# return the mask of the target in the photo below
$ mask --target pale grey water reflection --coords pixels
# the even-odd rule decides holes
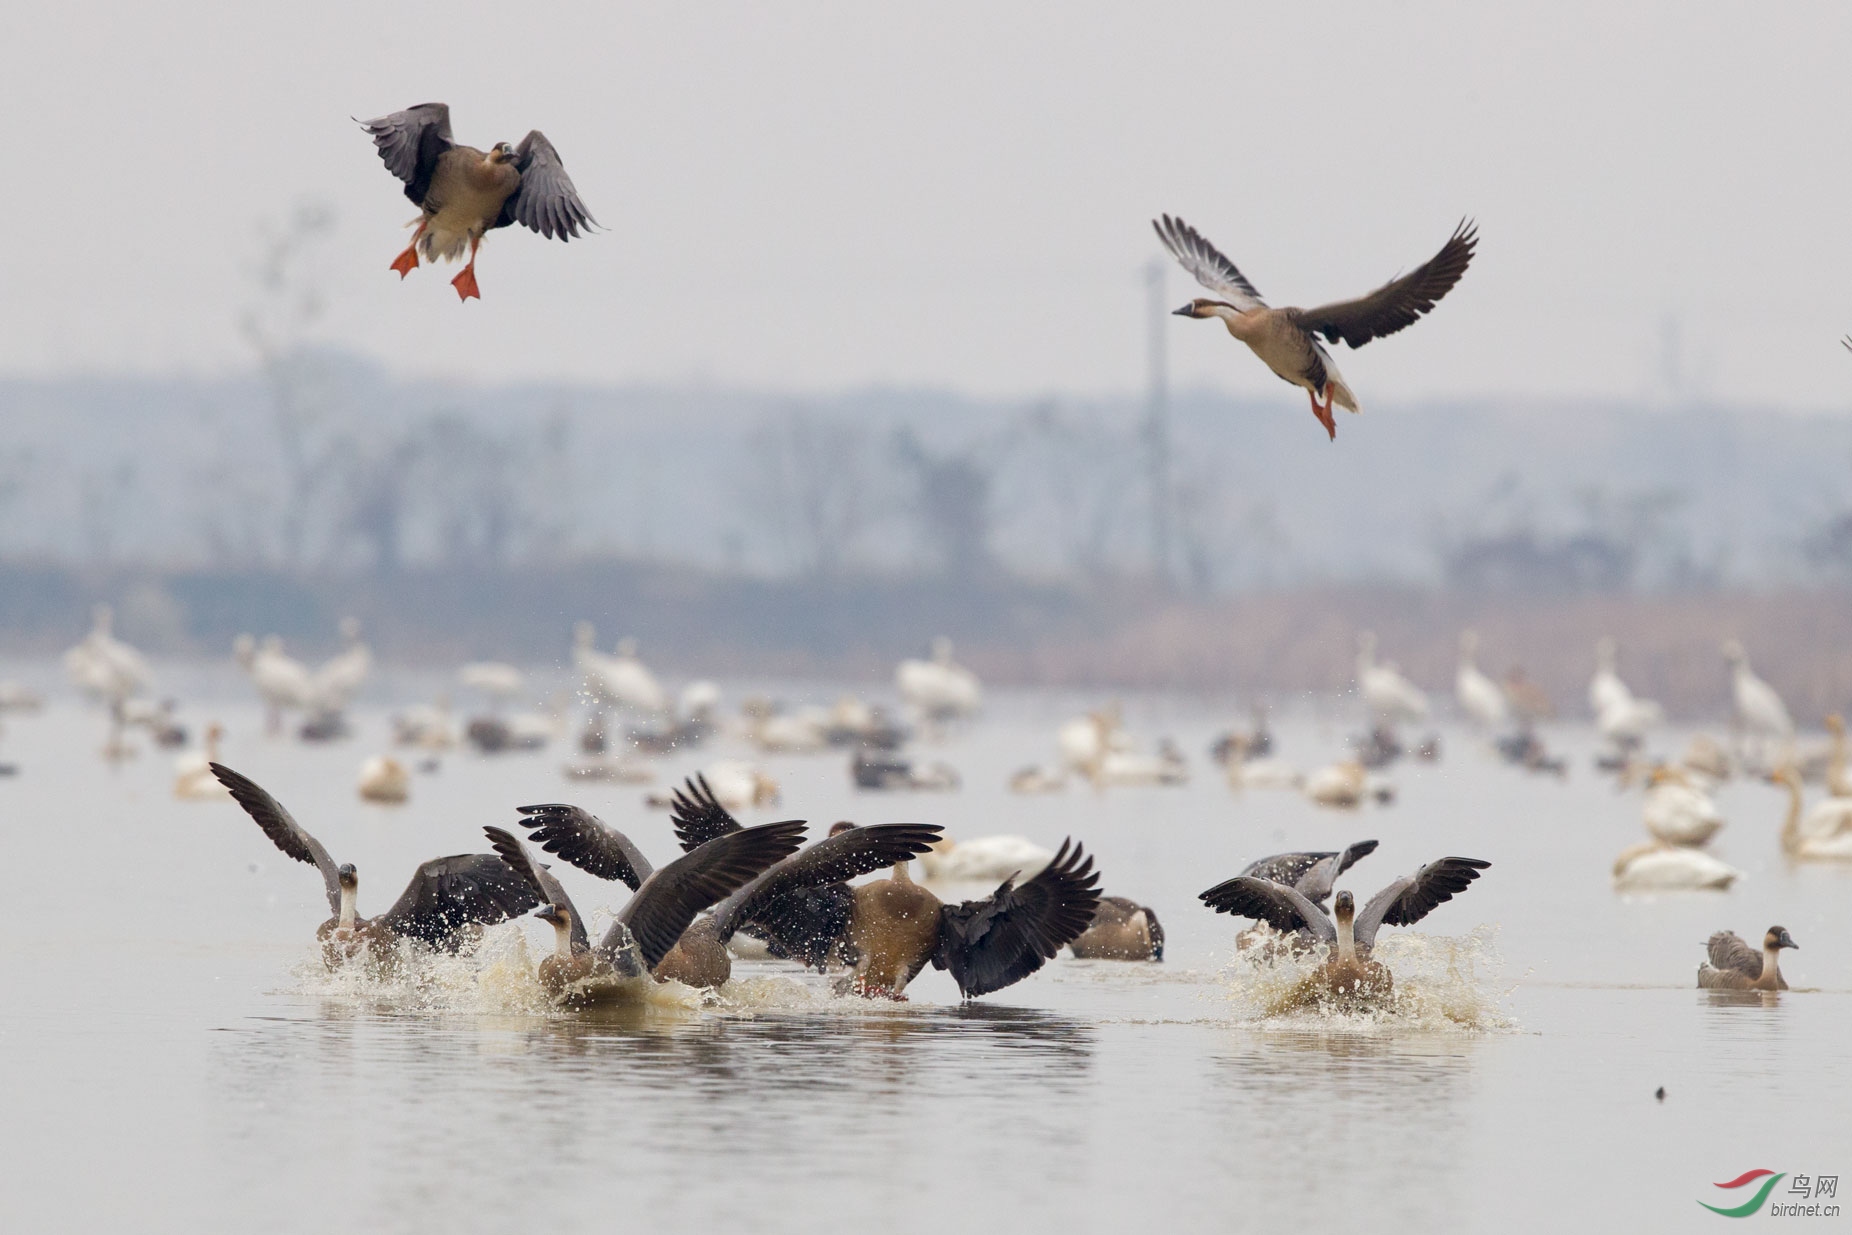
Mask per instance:
[[[862,1004],[773,965],[747,964],[722,1000],[562,1015],[525,997],[519,975],[548,939],[538,925],[503,928],[493,954],[397,987],[333,983],[316,972],[309,935],[326,910],[313,872],[281,858],[231,804],[174,801],[169,758],[150,753],[113,770],[99,761],[100,720],[70,703],[7,724],[6,756],[23,770],[0,786],[12,899],[0,945],[1,1230],[364,1231],[941,1229],[977,1223],[1082,1231],[1368,1226],[1387,1231],[1700,1230],[1711,1184],[1754,1167],[1852,1176],[1846,1025],[1852,1021],[1852,871],[1786,865],[1775,845],[1782,798],[1753,782],[1725,787],[1719,853],[1747,873],[1730,894],[1621,898],[1606,881],[1612,855],[1639,835],[1638,802],[1588,774],[1585,733],[1551,733],[1577,764],[1567,784],[1515,774],[1453,730],[1442,765],[1400,769],[1397,806],[1333,815],[1288,794],[1230,793],[1199,755],[1228,709],[1175,698],[1130,701],[1133,727],[1178,738],[1197,773],[1190,787],[1009,797],[1008,772],[1052,757],[1053,728],[1081,699],[1001,697],[982,726],[932,752],[959,767],[967,788],[956,795],[856,795],[839,757],[767,760],[787,794],[775,817],[938,820],[962,836],[1008,831],[1051,845],[1071,831],[1099,855],[1108,887],[1158,906],[1170,941],[1164,966],[1058,961],[1029,982],[961,1008],[943,974],[923,975],[908,1005]],[[1234,924],[1196,907],[1194,894],[1260,853],[1367,837],[1383,845],[1357,872],[1360,892],[1443,852],[1489,857],[1487,878],[1397,945],[1398,986],[1434,997],[1416,1023],[1265,1018],[1255,980],[1229,968]],[[453,754],[396,810],[358,804],[352,782],[360,758],[384,748],[384,712],[366,710],[354,742],[310,750],[263,738],[255,709],[236,698],[193,710],[227,720],[226,759],[272,788],[334,850],[361,865],[363,912],[388,904],[420,858],[467,849],[522,802],[572,798],[628,829],[651,854],[671,845],[666,816],[642,809],[640,788],[566,783],[559,753],[491,759]],[[1719,926],[1756,933],[1774,920],[1788,925],[1803,947],[1782,959],[1795,990],[1766,998],[1693,989],[1703,938]],[[1310,710],[1281,724],[1283,755],[1307,766],[1335,753],[1347,726]],[[589,909],[615,899],[581,878],[571,888]],[[658,787],[703,757],[664,760]],[[410,698],[430,683],[387,680]]]

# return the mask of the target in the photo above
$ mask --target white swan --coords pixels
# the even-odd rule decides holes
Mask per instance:
[[[1616,645],[1612,638],[1603,636],[1597,643],[1597,670],[1590,683],[1588,695],[1591,710],[1596,717],[1597,729],[1604,739],[1627,750],[1639,747],[1650,729],[1664,721],[1663,710],[1657,702],[1637,698],[1615,671]]]
[[[1417,722],[1429,715],[1426,695],[1405,678],[1392,662],[1376,663],[1377,639],[1373,632],[1365,631],[1360,635],[1356,670],[1358,686],[1373,726],[1393,729],[1400,721]]]
[[[1161,742],[1157,751],[1149,753],[1137,751],[1109,749],[1092,765],[1089,774],[1096,786],[1182,785],[1188,781],[1187,764],[1179,751],[1168,742]]]
[[[339,627],[344,644],[343,649],[314,672],[312,687],[314,706],[317,710],[338,713],[344,711],[363,687],[371,672],[372,656],[369,646],[360,640],[360,622],[351,616],[341,619]]]
[[[362,763],[357,784],[360,797],[365,800],[389,804],[400,804],[408,800],[410,791],[410,777],[404,766],[390,756],[375,756]]]
[[[1227,783],[1233,789],[1301,789],[1307,780],[1302,773],[1282,758],[1276,757],[1248,760],[1236,756],[1228,759],[1224,766]]]
[[[449,715],[449,703],[447,698],[441,696],[436,704],[414,704],[394,713],[391,719],[395,743],[433,752],[448,750],[457,744],[457,735]]]
[[[904,701],[929,722],[942,723],[971,716],[982,706],[982,693],[980,683],[974,674],[954,661],[952,642],[941,635],[933,640],[931,660],[906,659],[900,662],[895,673],[896,686]]]
[[[1056,855],[1022,836],[994,835],[960,842],[947,838],[935,843],[929,852],[921,854],[918,859],[926,879],[950,882],[1000,881],[1020,872],[1019,883],[1028,880],[1048,865]]]
[[[93,626],[85,638],[64,653],[64,665],[71,680],[84,694],[107,703],[118,703],[142,691],[148,686],[151,676],[145,659],[138,650],[112,636],[113,610],[108,604],[98,604],[92,610]]]
[[[574,626],[574,665],[584,677],[587,690],[602,702],[647,713],[660,713],[667,709],[667,696],[653,674],[636,657],[636,641],[631,637],[619,641],[615,657],[597,651],[595,645],[595,628],[588,622],[581,621]]]
[[[1780,836],[1784,851],[1791,857],[1802,860],[1852,860],[1852,798],[1827,797],[1803,814],[1803,789],[1800,776],[1792,766],[1784,766],[1769,776],[1769,780],[1786,788],[1790,796],[1790,806]]]
[[[1731,638],[1722,645],[1722,653],[1732,670],[1732,701],[1735,714],[1746,735],[1763,747],[1762,754],[1767,756],[1769,744],[1784,746],[1792,741],[1794,728],[1789,712],[1777,692],[1751,670],[1746,652],[1740,641]]]
[[[221,761],[219,745],[224,730],[217,722],[207,725],[201,749],[184,752],[175,759],[174,797],[184,800],[205,800],[231,798],[230,790],[211,772],[210,764]]]
[[[1115,702],[1099,710],[1066,721],[1057,729],[1056,744],[1062,766],[1068,770],[1087,774],[1109,750],[1130,750],[1131,740],[1122,730],[1119,705]]]
[[[285,654],[280,636],[270,634],[258,643],[249,634],[240,634],[234,641],[235,657],[251,679],[267,709],[266,730],[273,735],[281,730],[283,713],[288,710],[313,708],[317,703],[313,678],[306,666]]]
[[[1723,825],[1724,821],[1710,796],[1691,782],[1690,777],[1680,769],[1661,767],[1652,771],[1642,810],[1642,817],[1648,832],[1663,843],[1682,846],[1696,846],[1706,844]]]
[[[1613,880],[1617,890],[1672,890],[1727,889],[1740,874],[1736,869],[1705,852],[1692,848],[1666,845],[1660,842],[1649,842],[1629,847],[1618,856],[1612,868]]]
[[[1303,788],[1306,797],[1318,805],[1342,809],[1353,809],[1361,805],[1366,794],[1368,783],[1368,771],[1361,762],[1352,759],[1325,766],[1315,771],[1305,778]]]
[[[1459,663],[1456,674],[1456,697],[1462,709],[1485,730],[1498,730],[1509,722],[1510,710],[1504,690],[1478,668],[1475,659],[1479,641],[1477,633],[1469,628],[1460,635]]]

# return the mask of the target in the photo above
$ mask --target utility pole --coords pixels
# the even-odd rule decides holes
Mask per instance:
[[[1154,259],[1146,267],[1148,326],[1147,355],[1147,406],[1143,431],[1150,499],[1151,573],[1164,586],[1170,583],[1171,541],[1170,442],[1168,428],[1168,384],[1166,338],[1165,264]]]

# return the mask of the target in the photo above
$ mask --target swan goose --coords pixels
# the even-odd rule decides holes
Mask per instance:
[[[527,912],[540,901],[494,854],[465,854],[433,859],[420,865],[402,895],[386,913],[368,920],[356,916],[357,870],[352,864],[335,865],[326,848],[302,827],[278,801],[254,781],[216,762],[210,770],[285,856],[316,867],[322,875],[332,917],[317,928],[325,965],[332,969],[358,959],[382,968],[395,960],[400,939],[414,939],[434,949],[456,952],[470,939],[470,927],[490,925]]]
[[[1330,949],[1325,963],[1300,983],[1288,1000],[1288,1004],[1334,1006],[1342,1010],[1363,1010],[1384,1005],[1393,997],[1393,976],[1385,965],[1370,958],[1376,936],[1384,925],[1410,926],[1420,921],[1441,904],[1467,889],[1491,863],[1478,858],[1446,857],[1424,865],[1412,874],[1396,880],[1373,896],[1359,915],[1350,890],[1337,892],[1330,915],[1298,889],[1269,879],[1240,875],[1201,893],[1199,898],[1214,911],[1261,919],[1280,932],[1306,931]]]
[[[1154,909],[1123,897],[1101,896],[1090,926],[1067,945],[1075,958],[1123,961],[1159,962],[1163,960],[1164,934]]]
[[[564,168],[557,150],[539,130],[532,131],[516,146],[499,141],[486,152],[454,143],[447,104],[427,103],[361,123],[390,173],[405,182],[405,195],[421,209],[412,242],[390,265],[403,278],[417,266],[420,254],[429,261],[458,259],[467,245],[470,259],[452,284],[462,301],[481,297],[474,271],[477,249],[488,231],[518,223],[548,238],[568,242],[596,226]]]
[[[1781,948],[1798,949],[1798,945],[1784,927],[1778,925],[1768,928],[1760,955],[1732,931],[1718,931],[1707,942],[1707,959],[1699,965],[1696,984],[1703,989],[1778,991],[1789,989],[1779,970],[1778,957]]]
[[[1425,264],[1360,298],[1311,308],[1269,308],[1253,285],[1228,258],[1182,219],[1166,215],[1152,223],[1163,245],[1195,279],[1222,299],[1196,298],[1174,314],[1198,319],[1219,318],[1233,337],[1244,343],[1281,379],[1307,390],[1314,415],[1335,441],[1334,405],[1359,413],[1362,408],[1318,336],[1333,344],[1342,341],[1354,348],[1406,328],[1428,312],[1454,287],[1473,257],[1477,239],[1472,223],[1463,220],[1441,250]]]

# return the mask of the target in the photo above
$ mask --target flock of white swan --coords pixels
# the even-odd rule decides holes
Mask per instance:
[[[780,958],[836,973],[845,990],[897,997],[928,962],[951,971],[967,997],[1025,978],[1063,947],[1083,957],[1161,961],[1164,933],[1155,907],[1098,891],[1099,874],[1078,843],[1054,852],[1016,835],[948,838],[937,825],[841,826],[806,847],[801,824],[742,827],[732,813],[777,804],[780,786],[754,758],[712,759],[683,784],[645,799],[672,812],[685,852],[658,868],[620,832],[576,807],[544,804],[522,815],[530,836],[489,828],[490,852],[435,859],[421,867],[395,907],[370,920],[356,913],[357,870],[337,863],[265,790],[220,762],[221,725],[212,721],[175,762],[174,794],[183,799],[236,799],[285,854],[319,867],[333,915],[320,931],[329,963],[384,959],[389,941],[456,949],[484,924],[534,909],[555,928],[559,947],[538,978],[563,1001],[595,999],[644,976],[711,988],[727,981],[732,954]],[[521,710],[529,676],[508,663],[477,661],[458,668],[457,687],[482,699],[480,712],[459,724],[446,697],[393,715],[396,749],[366,758],[356,780],[360,798],[388,804],[408,801],[417,772],[463,744],[486,754],[567,745],[566,780],[652,781],[651,755],[702,746],[718,735],[763,754],[848,752],[854,781],[866,789],[956,790],[957,772],[907,755],[908,739],[969,722],[983,707],[983,687],[945,639],[895,669],[896,710],[846,694],[831,705],[788,708],[759,697],[724,716],[720,686],[702,678],[668,692],[628,638],[602,652],[591,624],[579,622],[569,646],[577,691]],[[1613,640],[1597,644],[1586,699],[1603,747],[1597,762],[1624,788],[1638,787],[1644,839],[1615,858],[1616,890],[1726,890],[1740,873],[1706,849],[1726,823],[1712,795],[1729,776],[1755,776],[1786,792],[1787,811],[1775,839],[1791,862],[1852,862],[1852,780],[1842,719],[1828,716],[1824,743],[1802,744],[1788,708],[1734,639],[1721,647],[1735,723],[1729,744],[1700,734],[1675,761],[1647,761],[1643,743],[1664,712],[1621,679]],[[1392,976],[1369,954],[1382,926],[1411,924],[1470,885],[1487,863],[1449,855],[1426,865],[1359,908],[1346,891],[1326,910],[1334,879],[1376,847],[1368,840],[1342,851],[1269,854],[1201,896],[1207,907],[1266,924],[1240,934],[1243,953],[1326,953],[1302,1000],[1358,1006],[1391,998]],[[1354,672],[1366,727],[1344,759],[1304,770],[1277,755],[1264,709],[1210,752],[1230,790],[1297,792],[1319,806],[1345,811],[1394,797],[1386,771],[1399,758],[1438,758],[1436,739],[1401,736],[1432,719],[1431,700],[1363,633]],[[339,652],[317,667],[291,657],[279,636],[239,637],[232,648],[277,740],[325,741],[351,733],[344,714],[366,685],[375,662],[355,620],[344,619]],[[1170,741],[1139,742],[1113,703],[1058,725],[1051,762],[1023,767],[1008,783],[1016,793],[1185,783],[1190,763]],[[114,634],[109,607],[97,607],[90,632],[63,657],[70,683],[108,708],[107,758],[129,758],[138,730],[159,746],[186,742],[173,702],[150,703],[153,676],[145,656]],[[1462,632],[1453,695],[1458,712],[1516,766],[1560,773],[1537,733],[1552,702],[1516,670],[1498,681],[1478,666],[1478,636]],[[1699,986],[1784,990],[1776,955],[1796,941],[1777,925],[1759,951],[1726,930],[1710,939]],[[529,844],[636,893],[596,946],[565,890]],[[1000,882],[990,897],[951,904],[926,887]],[[0,711],[28,711],[40,701],[19,685],[0,683]]]

